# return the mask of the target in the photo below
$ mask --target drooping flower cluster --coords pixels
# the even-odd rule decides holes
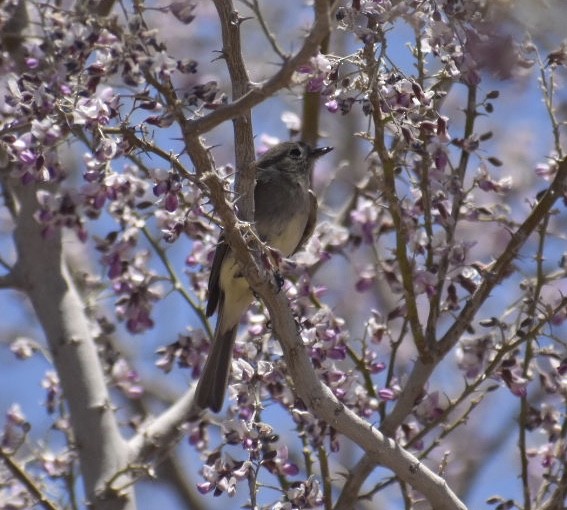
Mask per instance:
[[[493,150],[492,131],[478,131],[478,117],[493,114],[499,91],[485,92],[484,72],[503,80],[530,68],[530,45],[517,43],[490,16],[494,5],[484,0],[431,2],[356,0],[339,6],[335,14],[338,27],[356,48],[350,56],[316,54],[296,70],[291,87],[318,95],[330,114],[359,115],[361,156],[341,165],[352,193],[339,212],[328,210],[335,190],[320,194],[321,220],[312,239],[292,261],[282,261],[280,270],[291,281],[283,287],[297,318],[298,332],[318,376],[341,404],[378,426],[407,390],[415,393],[391,436],[403,445],[423,451],[438,428],[456,406],[439,378],[416,390],[406,383],[416,360],[435,363],[452,351],[449,368],[465,378],[463,393],[501,388],[525,403],[536,383],[549,400],[530,404],[524,428],[545,435],[546,444],[527,450],[550,475],[564,464],[562,415],[548,401],[564,401],[566,362],[555,348],[561,341],[557,332],[567,316],[561,296],[548,299],[534,281],[547,292],[561,277],[530,266],[547,258],[531,250],[517,258],[526,279],[519,282],[514,266],[495,275],[494,263],[521,221],[509,214],[519,180],[499,171],[504,159],[487,154]],[[198,378],[210,344],[202,305],[207,297],[207,279],[217,237],[203,190],[188,161],[180,124],[224,107],[230,86],[217,76],[201,76],[197,60],[173,58],[162,39],[163,34],[149,23],[140,4],[124,26],[114,18],[99,18],[80,8],[72,12],[45,2],[37,4],[45,37],[26,38],[21,63],[2,57],[0,113],[0,174],[6,167],[24,185],[39,185],[36,219],[47,239],[63,228],[72,230],[83,243],[93,240],[105,278],[114,297],[114,314],[130,333],[143,333],[157,325],[154,307],[167,293],[189,288],[184,298],[201,323],[158,350],[157,366],[167,374],[176,365]],[[221,423],[221,446],[206,458],[200,492],[234,495],[240,487],[252,487],[261,468],[281,481],[281,500],[271,508],[291,509],[321,506],[321,482],[298,462],[288,447],[278,443],[278,431],[259,420],[264,407],[272,406],[290,417],[301,438],[306,457],[340,452],[345,441],[332,426],[310,413],[293,383],[263,307],[255,304],[243,320],[243,330],[235,346],[228,397],[227,420]],[[484,283],[511,277],[519,305],[481,309],[490,320],[458,316],[480,298]],[[116,352],[106,360],[108,382],[129,398],[141,398],[143,391],[137,370]],[[415,39],[408,49],[414,65],[407,69],[395,64],[388,35],[402,25],[414,29]],[[53,479],[69,475],[75,458],[69,450],[41,453],[41,470]],[[15,405],[9,410],[3,435],[3,447],[16,448],[26,438],[28,423]],[[47,373],[43,381],[46,411],[55,415],[63,398],[56,373]],[[188,426],[189,443],[201,453],[212,447],[206,417]],[[189,238],[190,244],[184,250],[186,280],[180,281],[164,247]],[[199,11],[193,2],[175,2],[157,9],[189,25]],[[38,351],[35,344],[22,337],[11,345],[15,356],[25,360]],[[34,503],[14,484],[13,494],[0,497],[8,506],[28,507]],[[536,168],[536,174],[550,182],[560,169],[553,157]],[[300,117],[288,113],[281,118],[292,137],[302,132]],[[320,275],[342,273],[347,266],[354,276],[327,284]],[[17,5],[12,0],[0,6],[0,29]],[[469,94],[463,108],[448,104],[455,89]],[[453,345],[441,341],[454,325],[464,331]],[[549,56],[550,67],[564,66],[563,50]],[[341,175],[326,167],[324,178],[343,184]],[[85,153],[79,162],[66,152],[70,147]],[[230,447],[245,452],[238,460],[229,455]],[[531,211],[543,194],[526,201]],[[222,177],[233,170],[217,165]],[[352,302],[344,303],[344,293],[351,291]],[[70,426],[62,418],[56,430]]]
[[[154,325],[151,316],[152,303],[159,297],[154,291],[155,276],[147,265],[147,253],[138,250],[139,231],[153,221],[155,214],[169,241],[175,240],[181,233],[198,230],[191,226],[192,220],[204,223],[203,232],[211,229],[202,219],[195,187],[187,187],[178,172],[157,168],[138,167],[130,163],[117,165],[116,160],[130,157],[135,150],[122,132],[118,112],[126,116],[148,111],[161,116],[171,114],[162,111],[164,102],[157,92],[148,89],[148,79],[167,80],[175,74],[195,74],[198,64],[193,60],[175,60],[155,45],[155,32],[143,29],[144,23],[139,14],[130,18],[130,25],[125,27],[99,18],[85,10],[65,11],[47,2],[40,5],[42,28],[48,39],[32,38],[25,42],[23,67],[7,69],[3,81],[2,124],[4,134],[1,139],[3,155],[9,162],[12,175],[25,184],[39,182],[60,184],[55,188],[38,191],[39,210],[35,216],[47,238],[63,227],[74,230],[81,241],[87,241],[87,219],[99,219],[107,211],[120,226],[98,245],[118,299],[117,314],[131,332],[141,332]],[[78,138],[86,147],[82,186],[76,186],[76,163],[65,164],[61,152],[63,141]],[[187,104],[194,107],[217,100],[217,88],[210,83],[195,85]],[[109,86],[119,76],[134,92]],[[190,209],[193,219],[185,212],[177,215],[180,204]],[[154,178],[153,195],[148,173]]]

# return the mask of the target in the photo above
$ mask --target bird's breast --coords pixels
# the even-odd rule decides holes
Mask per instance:
[[[266,241],[269,245],[278,250],[286,257],[291,255],[297,248],[305,230],[307,219],[307,214],[295,214],[290,217],[288,217],[286,223],[273,230],[272,234],[266,238]]]
[[[305,230],[309,215],[309,199],[308,190],[299,186],[281,185],[276,187],[263,186],[261,192],[255,194],[255,220],[256,228],[261,238],[270,246],[277,249],[285,256],[289,256],[296,250]]]

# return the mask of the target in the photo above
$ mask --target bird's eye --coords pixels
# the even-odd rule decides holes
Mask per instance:
[[[290,150],[289,154],[292,158],[297,159],[302,155],[301,150],[298,148],[294,148]]]

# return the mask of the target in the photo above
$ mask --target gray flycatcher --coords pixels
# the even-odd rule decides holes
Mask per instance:
[[[254,225],[261,240],[287,257],[297,252],[312,234],[316,223],[317,200],[310,188],[310,177],[315,161],[321,156],[331,151],[332,147],[313,148],[302,142],[283,142],[270,149],[256,161],[256,183],[254,191],[255,212]],[[213,343],[195,392],[195,402],[200,409],[208,408],[218,413],[222,406],[229,376],[234,342],[241,317],[255,297],[240,270],[238,264],[221,234],[214,256],[208,286],[209,296],[206,313],[210,317],[218,307],[218,314]]]

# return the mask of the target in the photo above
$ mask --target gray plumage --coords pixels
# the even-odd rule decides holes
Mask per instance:
[[[310,176],[316,159],[333,149],[329,147],[313,148],[302,142],[284,142],[268,150],[256,163],[256,183],[254,191],[255,211],[255,228],[260,238],[270,246],[277,249],[286,257],[298,251],[311,235],[316,224],[317,204],[316,197],[310,189]],[[216,413],[221,409],[229,377],[233,346],[241,317],[254,298],[245,278],[240,275],[238,264],[221,235],[214,257],[208,286],[209,298],[205,314],[210,317],[218,308],[218,315],[212,347],[196,389],[195,402],[200,409],[209,408]]]

